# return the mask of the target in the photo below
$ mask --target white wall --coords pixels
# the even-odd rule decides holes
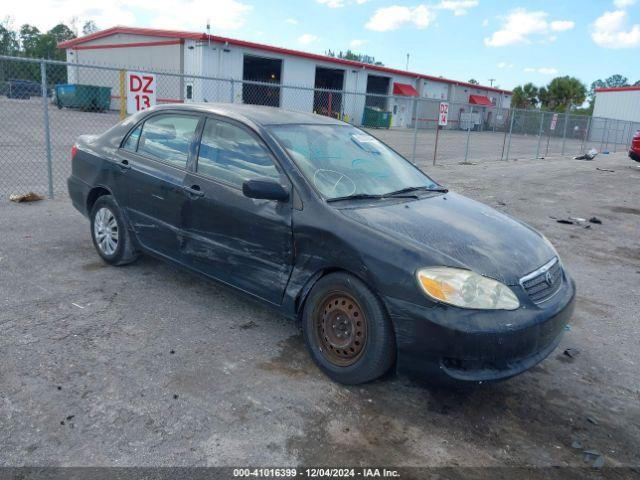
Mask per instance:
[[[640,89],[638,90],[615,91],[607,92],[597,92],[596,94],[593,117],[601,117],[627,121],[640,122]]]

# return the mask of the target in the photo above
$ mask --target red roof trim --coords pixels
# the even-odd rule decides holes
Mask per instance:
[[[640,90],[640,85],[636,86],[616,87],[602,88],[598,88],[594,91],[599,92],[606,92],[627,91],[636,91]]]
[[[200,40],[209,40],[222,43],[267,51],[280,54],[285,54],[314,60],[383,72],[451,84],[459,86],[497,92],[507,94],[513,94],[510,91],[492,87],[477,85],[439,77],[358,62],[284,48],[229,38],[199,33],[171,30],[166,30],[131,27],[117,26],[81,37],[58,43],[58,48],[71,48],[82,43],[120,33],[128,34]]]
[[[475,95],[471,94],[473,95],[469,95],[469,103],[472,104],[484,106],[493,106],[493,104],[489,98],[483,95]]]
[[[393,94],[396,95],[412,96],[419,97],[419,93],[417,91],[412,85],[396,82],[394,82],[393,89]]]
[[[155,46],[176,45],[184,43],[184,39],[177,39],[179,40],[157,41],[143,42],[123,43],[109,44],[91,45],[70,47],[74,50],[104,49],[121,48],[129,48],[140,47]]]

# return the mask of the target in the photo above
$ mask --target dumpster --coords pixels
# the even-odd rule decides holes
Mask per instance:
[[[98,86],[77,84],[58,84],[55,89],[56,95],[56,104],[60,109],[64,107],[95,111],[104,111],[109,109],[111,100],[111,88]]]
[[[380,109],[369,107],[365,107],[363,116],[362,125],[366,127],[379,128],[389,128],[391,123],[391,112],[379,110]]]

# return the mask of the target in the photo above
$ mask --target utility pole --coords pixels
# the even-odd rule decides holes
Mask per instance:
[[[489,78],[491,79],[488,79],[490,83],[491,88],[493,86],[493,82],[497,79],[493,78]]]
[[[410,55],[411,54],[407,53],[406,58],[406,71],[410,70],[409,69],[409,61]]]

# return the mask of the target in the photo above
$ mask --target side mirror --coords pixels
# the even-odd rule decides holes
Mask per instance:
[[[270,200],[285,201],[289,199],[289,191],[282,185],[278,181],[270,179],[256,179],[245,181],[242,186],[242,190],[244,195],[249,198]]]

